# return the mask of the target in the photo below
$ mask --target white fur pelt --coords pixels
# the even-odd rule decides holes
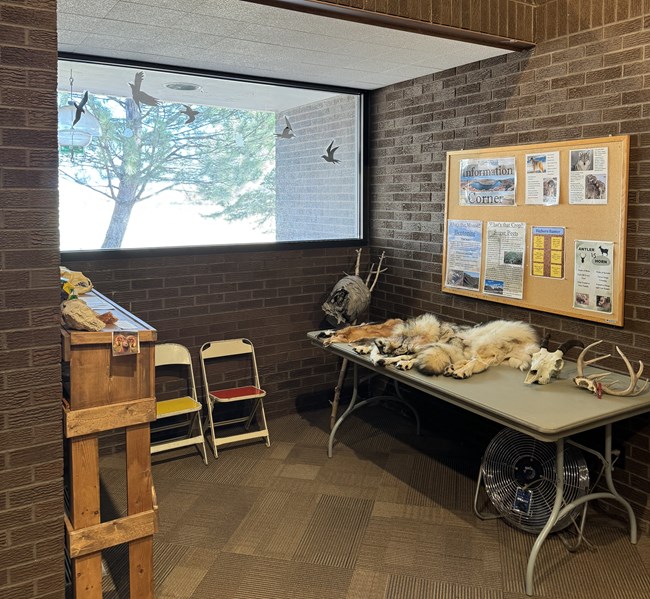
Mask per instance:
[[[362,354],[369,354],[373,363],[381,365],[394,364],[397,368],[405,370],[415,368],[424,374],[433,375],[441,374],[463,379],[485,370],[490,366],[503,364],[523,371],[529,369],[532,355],[539,350],[538,337],[534,329],[528,324],[516,321],[498,320],[472,327],[440,321],[435,315],[427,313],[393,326],[391,336],[377,338],[362,345],[355,346],[355,351]]]

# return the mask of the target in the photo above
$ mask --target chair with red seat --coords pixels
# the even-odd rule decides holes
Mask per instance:
[[[261,438],[270,446],[270,441],[263,403],[266,393],[260,386],[254,347],[250,340],[242,338],[207,342],[200,348],[200,359],[205,397],[208,410],[209,427],[214,455],[218,457],[217,447],[222,445]],[[216,420],[216,407],[220,405],[232,404],[236,402],[246,402],[250,409],[246,414],[220,420]],[[227,435],[216,437],[215,427],[231,427]],[[250,431],[252,423],[257,418],[258,430]],[[243,430],[234,430],[238,424],[243,424]],[[234,379],[236,383],[225,383]]]

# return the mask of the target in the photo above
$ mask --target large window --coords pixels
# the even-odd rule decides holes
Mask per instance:
[[[362,95],[356,92],[222,78],[205,74],[63,59],[59,63],[59,145],[60,227],[62,251],[199,246],[358,239],[362,238],[361,186],[362,144]]]

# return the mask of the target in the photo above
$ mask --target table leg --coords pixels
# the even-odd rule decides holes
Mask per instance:
[[[558,520],[563,500],[564,478],[564,439],[560,439],[556,441],[556,495],[552,511],[546,524],[536,539],[529,556],[526,573],[525,586],[525,591],[528,596],[533,595],[533,577],[535,564],[537,557],[542,545],[554,526]]]
[[[525,590],[527,595],[533,595],[533,575],[536,558],[543,543],[557,521],[572,511],[577,507],[593,500],[608,499],[617,501],[626,509],[630,524],[630,539],[632,544],[637,544],[637,524],[635,515],[630,504],[616,490],[612,476],[613,467],[612,456],[612,423],[605,425],[605,449],[604,456],[577,443],[572,444],[590,452],[603,461],[605,468],[604,473],[608,492],[590,493],[574,500],[560,509],[563,499],[564,471],[564,441],[561,439],[556,442],[556,496],[552,512],[545,526],[538,536],[534,544],[529,557],[526,574]]]
[[[353,387],[352,396],[349,405],[345,411],[331,428],[328,443],[328,457],[332,458],[332,451],[335,435],[338,429],[347,416],[354,410],[358,394],[358,367],[356,363],[353,366]]]
[[[607,424],[605,428],[605,454],[607,466],[605,470],[605,477],[607,486],[614,499],[623,505],[627,512],[630,523],[630,539],[632,544],[637,544],[637,527],[636,518],[631,506],[624,498],[622,498],[615,488],[612,476],[612,424]]]
[[[336,421],[341,392],[344,382],[348,364],[348,359],[344,358],[342,362],[338,380],[333,399],[330,420],[330,429],[333,429],[334,425]]]
[[[631,506],[616,490],[612,476],[614,459],[613,460],[614,453],[612,450],[612,425],[608,423],[605,427],[605,448],[604,455],[593,449],[573,441],[568,441],[573,445],[586,452],[590,453],[598,458],[604,466],[603,471],[608,492],[591,493],[575,500],[563,508],[560,518],[577,506],[588,501],[599,499],[612,499],[620,503],[626,510],[630,524],[630,539],[632,544],[636,544],[637,540],[637,527],[636,518]]]
[[[336,433],[340,426],[351,413],[367,405],[376,403],[380,401],[393,401],[401,404],[410,410],[414,417],[416,424],[416,435],[420,434],[421,427],[419,415],[413,406],[404,398],[399,390],[397,381],[394,381],[395,389],[395,395],[390,395],[374,396],[358,402],[358,388],[359,384],[358,367],[356,363],[353,363],[353,390],[351,399],[349,405],[345,411],[331,428],[328,443],[328,457],[332,458],[333,449],[333,445]]]
[[[503,517],[499,514],[487,514],[480,512],[478,506],[478,502],[480,491],[482,485],[483,479],[483,460],[479,469],[479,473],[475,490],[474,500],[473,505],[473,509],[474,513],[480,520],[486,520],[499,519]]]

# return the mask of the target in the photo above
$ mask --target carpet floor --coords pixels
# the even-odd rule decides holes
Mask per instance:
[[[210,454],[208,467],[193,448],[153,455],[152,466],[159,507],[159,532],[153,537],[156,599],[523,599],[526,562],[535,537],[498,520],[480,520],[473,514],[472,505],[481,454],[456,431],[449,431],[444,422],[425,427],[421,436],[415,436],[413,424],[396,413],[377,407],[361,410],[341,427],[331,460],[327,456],[329,409],[293,414],[270,421],[271,448],[261,442],[220,448],[218,461]],[[626,523],[592,509],[585,528],[588,545],[570,554],[558,534],[550,536],[538,557],[535,575],[535,596],[551,599],[648,599],[650,595],[650,542],[644,534],[636,546],[630,544]],[[102,457],[102,520],[126,514],[124,454]],[[119,546],[104,552],[104,597],[111,599],[129,598],[127,547]],[[490,502],[483,496],[485,510]]]

